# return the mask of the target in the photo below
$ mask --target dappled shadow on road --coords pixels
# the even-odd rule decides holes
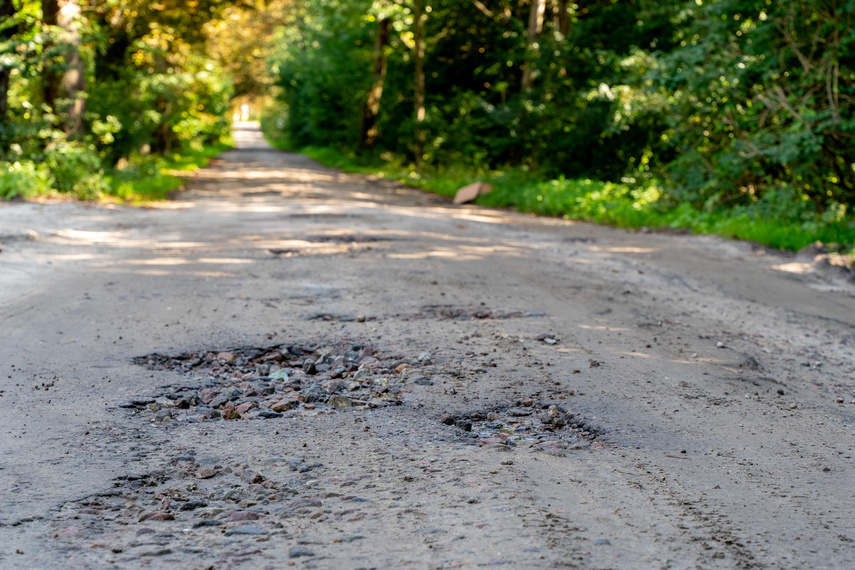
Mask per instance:
[[[372,316],[377,319],[416,313],[425,300],[441,305],[450,299],[408,299],[406,292],[408,281],[418,288],[452,279],[455,286],[482,288],[488,296],[496,279],[511,293],[501,306],[526,313],[554,314],[584,298],[588,305],[571,328],[578,334],[590,337],[640,334],[615,322],[656,322],[673,332],[685,324],[665,318],[656,298],[668,304],[696,294],[725,267],[732,270],[733,263],[756,264],[745,249],[733,244],[683,250],[680,239],[669,236],[638,236],[561,220],[537,219],[497,210],[451,205],[446,199],[384,181],[373,180],[328,169],[303,156],[276,151],[267,146],[256,127],[244,125],[235,132],[239,148],[223,154],[189,180],[186,189],[167,207],[126,211],[113,223],[108,214],[96,227],[84,229],[59,228],[41,238],[41,259],[76,265],[80,271],[103,274],[105,280],[128,276],[157,279],[161,288],[191,280],[212,280],[225,288],[252,283],[252,288],[272,289],[266,278],[295,290],[288,295],[245,289],[242,296],[249,302],[256,296],[277,307],[287,305],[287,298],[307,298],[315,304],[324,302],[314,292],[342,288],[334,284],[342,271],[369,282],[377,271],[390,271],[390,305]],[[613,344],[610,340],[600,353],[636,361],[664,359],[685,366],[713,362],[727,363],[729,355],[722,352],[698,355],[678,349],[657,350],[657,341]],[[734,304],[742,301],[752,282],[741,285],[738,274],[731,282],[721,282],[721,298]],[[693,275],[671,271],[676,264],[660,263],[665,253],[692,268]],[[840,308],[827,300],[811,309],[829,316],[840,314]],[[556,354],[585,355],[583,350],[566,345],[549,348]],[[338,299],[359,293],[359,283],[350,283],[351,290],[336,293]],[[715,310],[698,305],[696,317],[712,317]],[[766,293],[785,295],[786,287],[776,282]],[[646,335],[662,339],[662,331]]]
[[[56,279],[47,293],[0,305],[7,356],[18,347],[17,330],[26,330],[26,357],[38,368],[52,367],[69,387],[62,397],[80,397],[81,409],[103,419],[87,389],[104,366],[112,405],[119,397],[163,396],[130,402],[140,415],[120,437],[148,443],[167,432],[171,443],[197,435],[198,459],[178,447],[145,461],[169,477],[126,477],[113,480],[136,501],[152,481],[162,487],[163,511],[129,511],[116,517],[130,525],[154,522],[180,525],[200,517],[189,506],[186,478],[193,478],[220,512],[223,529],[254,515],[236,510],[240,502],[258,499],[257,478],[229,453],[207,451],[214,439],[253,454],[306,445],[334,455],[361,437],[371,449],[389,444],[373,437],[394,413],[417,419],[384,432],[422,451],[422,441],[442,442],[441,451],[471,461],[460,441],[478,439],[484,453],[500,452],[532,473],[553,456],[524,459],[543,442],[549,454],[572,454],[574,460],[551,464],[525,492],[539,492],[575,465],[606,466],[592,477],[600,487],[553,488],[550,509],[566,498],[619,494],[617,501],[597,503],[596,512],[616,512],[644,486],[642,518],[649,521],[650,497],[660,497],[690,521],[718,519],[717,511],[755,514],[738,506],[778,501],[776,494],[804,463],[780,434],[799,433],[835,475],[851,468],[833,448],[838,433],[817,427],[815,411],[851,426],[851,342],[855,342],[855,307],[850,296],[805,295],[805,281],[781,279],[772,268],[788,260],[753,254],[751,248],[714,239],[632,234],[590,225],[464,206],[408,188],[325,169],[307,158],[266,149],[255,134],[193,177],[175,201],[150,209],[62,207],[48,220],[27,204],[20,211],[41,222],[36,239],[15,239],[1,253],[0,290],[9,272],[54,264]],[[70,523],[89,510],[120,508],[127,500],[67,500],[59,518],[96,536],[111,525],[98,519]],[[419,479],[410,472],[411,447],[383,457],[375,479],[396,488]],[[262,498],[303,525],[325,520],[322,511],[294,515],[305,503],[282,504],[285,487],[274,481]],[[802,491],[800,511],[782,498],[776,505],[809,521],[808,510],[828,509],[828,484],[820,492]],[[382,357],[323,351],[339,341],[353,349],[356,338],[383,345]],[[249,424],[291,428],[286,437],[257,442]],[[123,366],[141,353],[162,367],[136,377]],[[314,501],[316,468],[296,490]],[[227,499],[208,486],[222,481],[235,491]],[[120,458],[127,447],[115,446],[94,457]],[[493,524],[499,511],[485,501],[482,515]],[[449,487],[470,479],[449,468]],[[258,414],[256,422],[220,421],[224,412],[235,420]],[[87,424],[88,449],[101,444]],[[332,397],[349,412],[330,414]],[[323,475],[336,477],[348,468],[338,464]],[[33,417],[34,397],[18,408]],[[228,348],[268,347],[254,355]],[[481,455],[477,471],[495,474]],[[708,540],[709,527],[699,524],[698,539]],[[0,219],[0,235],[10,234],[9,221]],[[695,501],[700,483],[711,498]],[[629,476],[603,484],[620,469]],[[419,354],[429,350],[435,371]],[[47,385],[27,389],[40,397]],[[561,487],[580,484],[575,475]],[[782,530],[770,523],[768,537]]]

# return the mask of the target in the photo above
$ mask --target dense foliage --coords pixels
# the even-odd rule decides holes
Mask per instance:
[[[200,153],[202,146],[216,144],[228,133],[231,83],[206,48],[206,26],[234,2],[207,0],[150,2],[143,0],[0,0],[0,112],[0,197],[31,196],[54,190],[84,198],[95,197],[146,171],[156,170],[155,155],[168,155],[175,151]]]
[[[616,0],[317,0],[302,2],[298,18],[282,30],[271,66],[281,91],[284,130],[293,146],[333,146],[348,154],[412,160],[416,164],[439,170],[465,165],[472,173],[519,168],[541,178],[592,179],[649,188],[659,182],[657,206],[662,212],[689,206],[704,213],[736,208],[742,216],[786,219],[796,224],[842,223],[852,219],[847,211],[855,202],[855,41],[853,0],[692,0],[688,1]],[[420,94],[419,67],[423,67],[424,90]]]
[[[725,226],[700,221],[711,216],[784,227],[855,236],[852,207],[855,202],[855,32],[855,0],[666,0],[34,0],[0,0],[0,199],[58,191],[89,198],[107,191],[126,195],[134,178],[159,177],[159,158],[179,151],[201,157],[229,131],[227,117],[236,103],[272,90],[277,98],[266,130],[295,148],[331,148],[360,161],[406,166],[411,177],[488,177],[498,182],[504,203],[552,213],[611,220],[593,212],[605,208],[630,218],[656,225],[651,216],[696,228]],[[498,181],[500,171],[517,184],[517,190]],[[594,207],[593,195],[613,197]]]

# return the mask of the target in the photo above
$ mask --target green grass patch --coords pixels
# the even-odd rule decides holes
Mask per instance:
[[[224,141],[219,144],[196,149],[189,149],[166,156],[136,158],[128,165],[120,170],[112,170],[106,177],[109,187],[107,196],[128,202],[135,203],[164,200],[168,198],[170,193],[180,188],[185,181],[179,176],[207,166],[210,160],[222,152],[234,147],[232,141]]]
[[[476,181],[486,182],[495,186],[492,192],[478,199],[477,204],[575,220],[587,221],[630,229],[648,228],[652,229],[687,230],[693,233],[719,235],[727,238],[751,241],[779,249],[796,251],[818,241],[827,244],[835,243],[844,246],[844,251],[855,253],[855,218],[843,211],[834,216],[812,212],[806,204],[792,201],[782,203],[780,194],[769,199],[775,206],[763,203],[709,211],[697,209],[686,203],[675,206],[670,203],[661,185],[655,180],[629,184],[582,179],[566,179],[542,180],[532,173],[516,169],[501,171],[479,171],[459,166],[417,170],[392,156],[361,157],[333,148],[310,147],[295,149],[269,124],[263,129],[271,144],[281,149],[300,152],[327,166],[354,173],[366,174],[394,180],[446,196],[453,196],[460,187]]]
[[[180,188],[183,183],[182,175],[207,165],[210,159],[233,146],[233,141],[225,140],[218,144],[196,149],[187,149],[165,156],[135,157],[120,169],[101,170],[98,160],[92,161],[94,166],[80,162],[67,161],[63,170],[51,169],[47,163],[24,160],[13,162],[0,162],[0,200],[50,198],[66,195],[85,200],[117,200],[134,203],[162,200],[169,198],[169,193]]]

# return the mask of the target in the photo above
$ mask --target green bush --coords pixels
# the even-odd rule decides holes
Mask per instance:
[[[109,189],[101,165],[99,154],[93,145],[72,141],[62,140],[50,145],[45,151],[45,164],[52,174],[55,181],[55,187],[59,192],[70,194],[80,199],[89,200],[98,198]]]
[[[0,200],[7,200],[15,198],[28,199],[38,196],[48,194],[53,190],[54,178],[48,167],[43,164],[37,164],[31,161],[20,161],[15,163],[5,162],[0,162]]]

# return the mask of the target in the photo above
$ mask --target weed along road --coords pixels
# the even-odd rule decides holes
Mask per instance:
[[[0,567],[349,568],[852,568],[855,564],[855,439],[855,286],[810,260],[714,238],[639,233],[466,206],[387,182],[338,173],[300,156],[272,151],[250,125],[237,132],[239,145],[196,174],[175,201],[144,208],[54,203],[0,204]]]

